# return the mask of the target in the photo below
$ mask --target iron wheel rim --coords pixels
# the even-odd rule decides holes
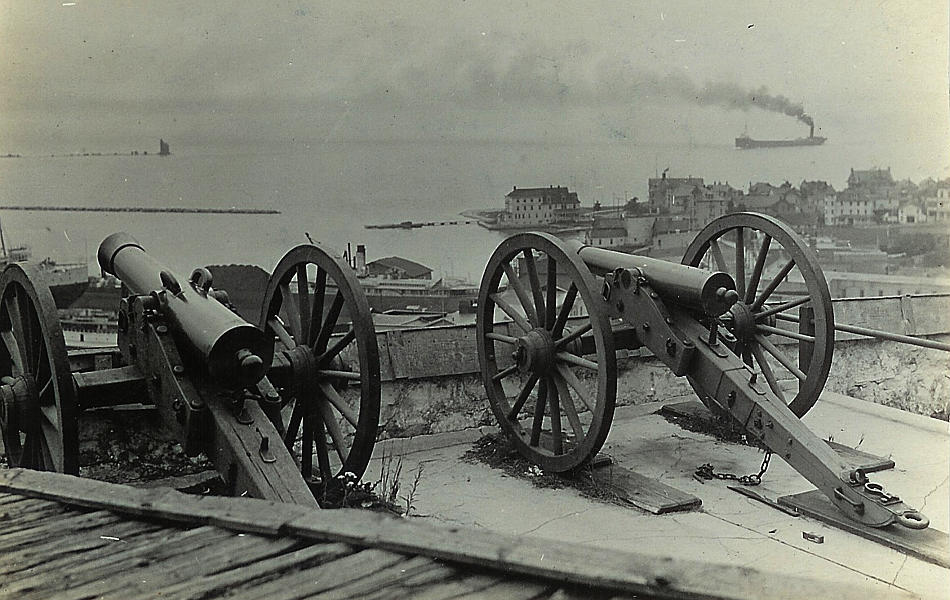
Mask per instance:
[[[603,311],[588,311],[587,322],[574,329],[575,333],[589,326],[595,348],[596,362],[576,356],[568,362],[561,358],[557,348],[551,364],[517,369],[525,379],[517,386],[518,393],[510,399],[504,389],[503,380],[513,374],[512,367],[499,368],[498,355],[523,345],[502,338],[524,339],[535,332],[536,337],[544,337],[543,329],[555,344],[569,335],[563,330],[568,313],[579,296],[585,307],[599,307],[590,290],[595,289],[595,279],[581,259],[569,251],[558,238],[544,233],[519,233],[502,242],[489,259],[480,285],[477,318],[477,339],[480,370],[491,408],[502,430],[521,454],[545,470],[559,473],[574,470],[589,462],[602,447],[610,428],[616,400],[616,361],[613,338],[609,319]],[[517,287],[509,281],[504,292],[498,287],[514,259],[520,256],[524,266],[529,289],[503,297]],[[495,320],[495,306],[511,316],[512,302],[517,302],[524,313],[524,320],[520,325],[514,318],[508,326]],[[529,432],[524,428],[519,417],[533,391],[535,404]],[[597,377],[595,394],[574,373],[573,368],[584,369]],[[544,413],[549,413],[551,449],[542,447],[540,433],[544,420]],[[557,306],[558,276],[562,268],[564,277],[571,282],[561,303]],[[557,451],[555,418],[552,404],[567,413],[556,418],[562,433],[561,449]],[[539,265],[535,253],[539,254],[545,264],[544,287],[540,285]],[[569,429],[574,436],[573,442],[562,434]],[[577,357],[594,365],[578,366]],[[553,277],[550,268],[552,258],[555,269]],[[589,413],[587,422],[578,418]],[[578,435],[577,421],[584,435]],[[543,410],[539,418],[538,408],[540,404]],[[549,308],[553,297],[555,308]]]
[[[30,265],[12,264],[5,267],[0,280],[0,377],[28,376],[32,379],[36,395],[29,401],[37,407],[27,419],[22,419],[16,432],[4,426],[3,437],[8,463],[12,466],[79,475],[78,408],[66,348],[54,300],[39,271]]]
[[[380,381],[379,354],[371,312],[359,282],[351,269],[327,249],[316,245],[301,245],[291,250],[280,260],[268,282],[261,313],[260,328],[276,339],[277,351],[294,350],[313,362],[317,370],[312,380],[295,384],[295,390],[282,390],[285,400],[294,405],[286,427],[285,443],[292,452],[299,433],[301,444],[300,470],[310,483],[314,467],[313,454],[317,455],[316,464],[324,494],[341,484],[350,472],[358,480],[368,467],[376,441],[380,408]],[[333,368],[343,355],[355,360],[357,371],[351,373],[351,380],[321,372],[326,371],[340,372]],[[356,385],[360,388],[356,412],[339,391],[349,385]],[[344,313],[350,318],[350,326],[342,337],[334,337],[333,330]],[[302,273],[307,280],[305,297],[299,280]],[[310,288],[311,265],[314,273],[312,292]],[[296,286],[296,300],[291,290],[291,284]],[[333,287],[337,290],[331,301],[329,297]],[[303,311],[301,297],[309,307]],[[337,434],[345,433],[342,442]]]
[[[830,293],[816,254],[789,225],[771,216],[755,213],[735,213],[715,219],[700,232],[688,247],[682,260],[683,265],[698,266],[709,254],[709,261],[735,277],[740,297],[739,305],[749,308],[755,323],[755,337],[742,342],[750,350],[741,357],[748,363],[748,353],[762,369],[763,358],[775,379],[774,370],[776,366],[800,381],[798,392],[788,401],[781,392],[777,394],[799,418],[804,416],[817,402],[831,367],[834,344],[834,316]],[[781,321],[784,313],[809,304],[814,311],[814,328],[813,341],[799,340],[799,345],[812,344],[811,359],[807,365],[776,353],[781,351],[768,337],[791,335],[776,331],[777,326],[764,324],[772,317]],[[804,283],[808,300],[803,302],[803,296],[783,303],[765,303],[778,286],[772,287],[776,277],[766,280],[764,269],[769,256],[775,248],[775,241],[780,245],[786,261],[775,275],[780,275],[790,262],[795,264],[786,272],[785,277],[797,269]],[[762,240],[753,262],[745,251],[750,241],[746,231],[759,232]],[[718,241],[726,239],[727,235],[733,237],[737,250],[730,262],[718,247]],[[783,359],[799,370],[797,374],[782,362]],[[743,257],[741,272],[737,266],[740,250]],[[776,391],[772,381],[767,378],[769,387]]]

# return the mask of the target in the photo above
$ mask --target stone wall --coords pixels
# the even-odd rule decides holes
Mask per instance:
[[[380,423],[385,437],[397,437],[459,430],[493,423],[494,419],[479,375],[474,325],[379,333],[383,385]],[[839,332],[836,337],[833,364],[824,389],[925,415],[947,409],[950,399],[950,353],[887,341],[873,340]],[[836,322],[886,330],[907,335],[920,335],[950,344],[950,295],[835,300],[834,306]],[[634,405],[694,394],[685,378],[673,376],[664,364],[644,351],[633,351],[618,361],[617,406]],[[777,342],[798,342],[772,337]],[[795,349],[786,345],[789,354],[794,355]]]

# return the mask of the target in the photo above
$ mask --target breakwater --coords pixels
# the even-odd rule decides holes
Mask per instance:
[[[267,215],[280,215],[281,211],[274,209],[261,209],[232,207],[226,208],[180,207],[119,207],[97,206],[0,206],[0,210],[39,211],[86,212],[133,213],[178,213],[201,214],[244,214]]]

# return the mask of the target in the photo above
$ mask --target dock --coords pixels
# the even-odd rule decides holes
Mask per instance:
[[[365,229],[413,229],[425,227],[444,226],[454,226],[475,224],[479,222],[475,220],[432,221],[422,222],[407,221],[391,224],[369,224],[364,226]]]
[[[183,207],[119,207],[97,206],[44,206],[34,205],[32,206],[0,206],[0,210],[13,210],[33,212],[45,211],[64,212],[96,212],[119,213],[173,213],[196,214],[240,214],[263,215],[280,215],[281,211],[274,209],[262,209],[231,207],[227,208]]]

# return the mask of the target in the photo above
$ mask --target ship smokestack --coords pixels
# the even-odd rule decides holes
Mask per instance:
[[[814,137],[814,125],[813,122],[810,126],[810,134],[809,136],[810,138]]]
[[[361,276],[365,276],[367,272],[366,265],[366,250],[364,244],[357,244],[356,257],[355,265],[357,274]]]

